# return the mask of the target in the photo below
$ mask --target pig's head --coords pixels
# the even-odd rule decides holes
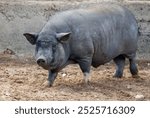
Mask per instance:
[[[35,57],[37,64],[45,69],[49,70],[51,69],[55,69],[62,65],[66,59],[65,59],[66,57],[64,56],[66,56],[63,44],[67,42],[70,36],[70,32],[66,33],[56,33],[53,35],[48,35],[44,33],[35,34],[33,33],[25,33],[24,35],[29,42],[33,45],[36,45],[35,52]]]

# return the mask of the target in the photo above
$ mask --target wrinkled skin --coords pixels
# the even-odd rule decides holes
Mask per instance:
[[[134,17],[130,11],[125,8],[118,5],[112,4],[102,4],[92,8],[74,10],[61,12],[56,14],[50,18],[48,22],[38,34],[28,33],[23,34],[32,45],[36,45],[35,56],[37,62],[39,66],[41,66],[49,71],[48,82],[51,87],[56,77],[58,72],[67,65],[74,63],[78,63],[81,69],[84,74],[85,82],[88,83],[91,64],[93,67],[97,67],[110,61],[113,59],[116,64],[116,71],[114,77],[119,78],[123,76],[123,71],[125,63],[125,58],[128,58],[130,62],[130,70],[132,75],[138,75],[138,70],[135,61],[135,57],[137,48],[138,34],[138,28],[137,23]]]

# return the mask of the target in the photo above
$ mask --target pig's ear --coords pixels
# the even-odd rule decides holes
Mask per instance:
[[[27,33],[22,34],[24,35],[29,42],[33,45],[35,45],[38,35],[39,34]]]
[[[56,36],[57,40],[62,43],[68,41],[70,36],[71,32],[66,32],[68,33],[57,33]]]

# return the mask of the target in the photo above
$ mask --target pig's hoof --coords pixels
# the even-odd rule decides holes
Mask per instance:
[[[114,75],[113,78],[118,79],[119,79],[123,76],[118,75]]]
[[[48,82],[48,87],[52,87],[53,85],[53,83]]]
[[[113,77],[119,79],[117,78],[121,78],[123,76],[123,72],[118,70],[119,71],[116,71]]]
[[[90,82],[89,80],[87,81],[84,80],[82,83],[84,86],[89,86]]]
[[[53,85],[54,84],[48,83],[48,87],[52,87]]]
[[[42,84],[46,87],[52,87],[53,84],[47,81]]]
[[[137,79],[141,79],[139,75],[137,73],[136,75],[132,75],[132,77]]]

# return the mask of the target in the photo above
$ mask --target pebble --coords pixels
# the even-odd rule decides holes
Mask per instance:
[[[143,101],[145,97],[143,96],[145,95],[139,94],[135,96],[135,99],[138,101]]]
[[[10,93],[8,92],[5,93],[6,96],[10,96]]]
[[[68,74],[64,73],[63,72],[62,77],[64,77]]]
[[[131,90],[132,89],[131,85],[127,85],[127,89]]]
[[[15,80],[15,82],[19,84],[23,83],[23,80]]]

